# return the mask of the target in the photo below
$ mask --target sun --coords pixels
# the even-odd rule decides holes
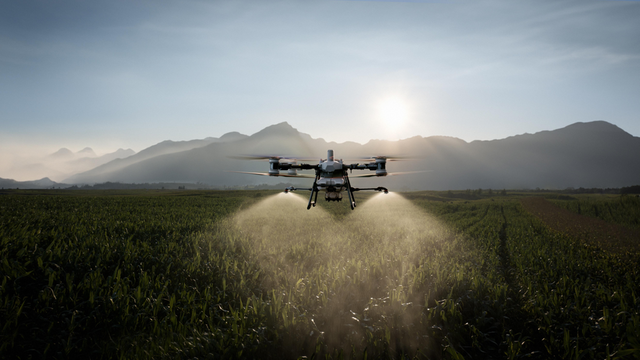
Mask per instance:
[[[397,130],[406,123],[408,116],[408,108],[406,103],[402,99],[395,97],[391,97],[383,100],[379,103],[378,111],[381,122],[390,130],[394,129]]]

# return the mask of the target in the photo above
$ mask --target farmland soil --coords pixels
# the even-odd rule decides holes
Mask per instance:
[[[541,197],[528,197],[521,199],[522,205],[527,211],[541,220],[549,227],[554,230],[561,232],[572,237],[580,239],[613,253],[640,252],[640,231],[624,227],[620,225],[606,222],[600,219],[574,213],[566,209],[561,208]]]

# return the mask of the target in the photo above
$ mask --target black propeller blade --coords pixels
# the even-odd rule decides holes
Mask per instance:
[[[415,158],[416,157],[400,156],[384,156],[381,155],[377,156],[372,156],[359,158],[359,160],[374,161],[378,159],[383,159],[387,161],[403,161],[414,160]]]
[[[285,173],[281,173],[276,175],[269,174],[268,172],[255,172],[235,171],[227,171],[230,172],[239,173],[256,175],[263,176],[284,177],[289,177],[310,178],[315,178],[315,176],[314,175],[304,174],[299,174],[293,175]]]
[[[357,178],[378,177],[392,176],[403,175],[414,174],[427,172],[427,170],[423,170],[425,171],[419,171],[399,172],[395,172],[391,173],[391,172],[386,173],[386,175],[367,174],[357,175],[349,175],[349,177]]]
[[[312,159],[289,156],[264,155],[263,155],[237,155],[233,156],[229,156],[229,158],[241,160],[251,160],[266,161],[274,159],[285,162],[308,161],[316,161],[319,159]]]

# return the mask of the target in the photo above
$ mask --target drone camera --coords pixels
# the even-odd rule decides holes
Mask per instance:
[[[338,192],[329,192],[329,191],[325,193],[325,200],[328,201],[341,201],[342,199],[342,194]]]

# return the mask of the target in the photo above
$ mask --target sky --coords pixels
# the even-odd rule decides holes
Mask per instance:
[[[640,131],[640,1],[340,1],[318,0],[294,1],[25,1],[0,1],[0,150],[5,158],[13,153],[39,150],[50,153],[63,146],[75,151],[91,146],[99,155],[127,147],[137,151],[167,139],[175,141],[217,137],[232,131],[250,135],[270,125],[286,121],[300,131],[328,141],[365,143],[372,139],[396,140],[416,136],[450,135],[467,141],[499,139],[514,135],[562,128],[572,123],[605,120],[638,137]]]

